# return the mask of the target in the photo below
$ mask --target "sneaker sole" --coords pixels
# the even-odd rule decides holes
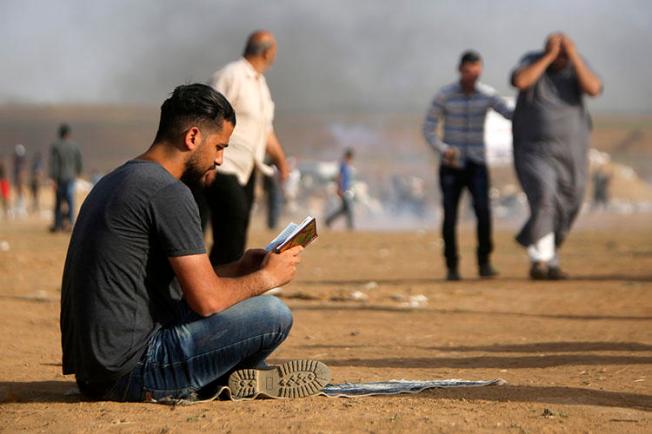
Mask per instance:
[[[252,398],[259,394],[277,398],[302,398],[317,394],[330,380],[330,369],[324,364],[314,360],[295,360],[267,369],[244,369],[233,372],[230,376],[228,384],[234,399]]]

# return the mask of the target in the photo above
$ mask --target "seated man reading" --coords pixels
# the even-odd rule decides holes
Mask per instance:
[[[104,176],[92,190],[82,207],[70,241],[62,282],[61,325],[64,374],[75,374],[80,391],[91,399],[126,401],[195,399],[218,385],[228,383],[235,397],[249,397],[259,393],[282,397],[300,397],[317,393],[330,380],[328,367],[317,361],[291,361],[279,367],[268,367],[264,360],[286,339],[292,324],[292,316],[287,306],[274,296],[259,296],[269,289],[287,284],[295,274],[302,248],[296,247],[279,254],[257,249],[247,251],[239,261],[213,269],[207,256],[197,206],[187,184],[205,181],[220,163],[236,122],[233,108],[222,95],[205,84],[180,85],[162,105],[159,128],[153,143],[146,152]]]

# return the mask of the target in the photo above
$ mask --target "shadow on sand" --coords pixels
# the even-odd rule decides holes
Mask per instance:
[[[343,359],[321,360],[331,366],[376,368],[405,368],[434,369],[441,368],[464,369],[522,369],[545,368],[564,366],[574,366],[639,365],[652,364],[652,357],[612,355],[581,354],[563,355],[549,355],[542,354],[538,355],[510,357],[488,356],[465,357],[461,358],[451,357],[422,357],[363,359],[357,358]]]
[[[511,312],[503,312],[457,309],[414,308],[386,305],[377,305],[357,303],[358,304],[342,304],[332,303],[330,304],[300,304],[291,306],[293,311],[335,311],[339,310],[346,311],[369,311],[390,312],[411,313],[418,312],[444,314],[466,314],[488,316],[507,316],[541,318],[573,320],[611,320],[634,321],[651,321],[652,317],[644,316],[593,315],[548,314]]]
[[[475,276],[463,277],[463,280],[459,282],[448,282],[442,277],[430,278],[426,277],[422,278],[396,278],[376,279],[372,278],[362,279],[336,279],[314,280],[297,280],[293,282],[298,285],[364,285],[372,281],[379,284],[398,285],[413,285],[439,283],[444,283],[453,285],[471,281],[487,283],[493,281],[521,281],[534,282],[526,276],[525,271],[523,277],[513,277],[499,276],[491,280],[481,279]],[[643,275],[635,276],[623,274],[613,274],[601,275],[598,274],[594,275],[571,275],[568,279],[561,281],[537,281],[538,284],[561,284],[576,281],[601,282],[652,282],[652,275]]]
[[[652,345],[633,342],[541,342],[539,343],[517,344],[503,344],[476,346],[427,346],[413,345],[412,348],[445,352],[478,352],[511,353],[562,353],[587,352],[591,351],[600,352],[652,352]],[[310,345],[301,345],[300,348],[305,349],[353,348],[396,348],[396,345],[374,344],[357,345],[337,344],[333,345],[325,344],[314,344]]]

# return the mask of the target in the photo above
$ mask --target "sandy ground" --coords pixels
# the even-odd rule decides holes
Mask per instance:
[[[272,356],[275,361],[307,357],[321,359],[332,367],[333,382],[408,379],[505,379],[509,385],[473,389],[431,390],[417,395],[347,399],[316,397],[299,400],[262,400],[250,402],[210,402],[187,407],[83,401],[69,391],[74,390],[74,379],[61,375],[59,317],[60,276],[68,241],[67,234],[49,235],[43,221],[0,222],[0,239],[9,242],[9,250],[0,252],[0,432],[36,431],[41,432],[289,432],[652,432],[652,227],[649,215],[625,217],[585,217],[564,248],[564,265],[574,278],[564,282],[532,282],[526,279],[526,260],[511,238],[515,229],[499,228],[496,238],[495,262],[502,276],[494,281],[477,281],[473,264],[473,231],[469,225],[462,230],[463,275],[466,279],[458,283],[444,283],[439,238],[434,232],[378,233],[325,232],[305,253],[299,276],[282,293],[295,315],[295,325],[287,342]],[[252,244],[264,244],[273,234],[263,231],[252,234]],[[410,308],[410,296],[427,296],[427,303]]]

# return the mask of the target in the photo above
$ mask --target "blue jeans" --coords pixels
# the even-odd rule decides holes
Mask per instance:
[[[220,384],[226,384],[229,374],[237,369],[261,367],[265,366],[265,359],[285,340],[292,326],[292,316],[288,307],[278,298],[271,296],[258,296],[243,301],[222,312],[205,318],[196,314],[183,302],[179,303],[179,313],[177,321],[158,330],[150,340],[145,353],[136,367],[128,374],[120,378],[112,388],[104,395],[103,399],[115,401],[142,401],[152,399],[160,401],[182,399],[193,400],[213,390]]]
[[[486,165],[467,161],[463,168],[453,168],[442,164],[439,171],[444,213],[442,228],[442,233],[444,240],[444,252],[447,268],[456,269],[458,265],[458,250],[456,232],[458,213],[458,207],[462,192],[465,187],[471,194],[473,207],[477,220],[477,235],[478,243],[476,253],[478,265],[484,265],[489,263],[489,256],[493,249],[489,192],[489,175]]]
[[[66,217],[71,225],[73,224],[74,216],[74,187],[75,183],[74,180],[58,180],[56,187],[56,194],[54,214],[55,219],[54,224],[54,229],[59,230],[63,229],[63,222],[64,216],[62,212],[62,205],[65,200],[67,207]]]

